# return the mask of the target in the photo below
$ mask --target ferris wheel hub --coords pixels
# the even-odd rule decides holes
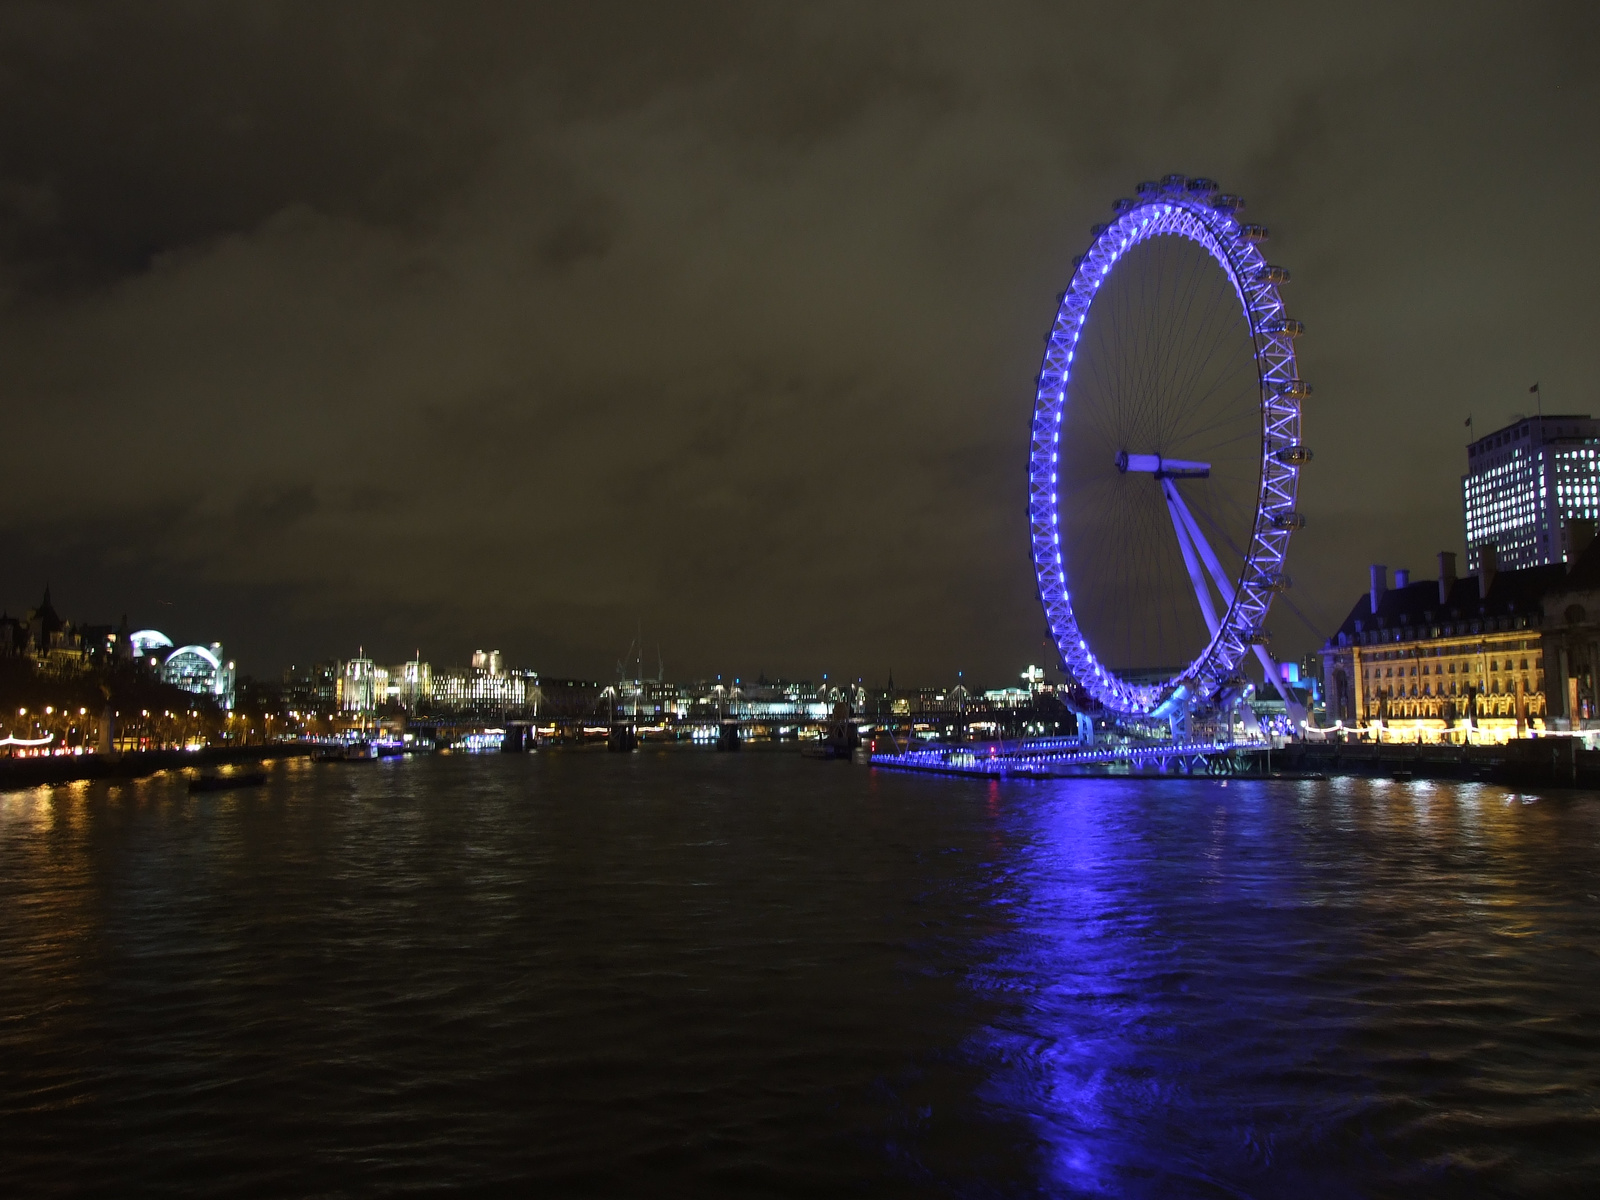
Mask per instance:
[[[1159,455],[1130,454],[1126,451],[1120,451],[1116,458],[1116,465],[1119,472],[1150,473],[1157,479],[1174,478],[1208,478],[1211,470],[1211,463],[1185,460],[1167,459]]]

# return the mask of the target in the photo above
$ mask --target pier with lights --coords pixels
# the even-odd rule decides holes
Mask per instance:
[[[1260,749],[1264,742],[1258,737],[1233,740],[1167,740],[1086,745],[1074,738],[1046,738],[994,743],[921,743],[871,753],[872,765],[901,769],[985,777],[1016,777],[1047,778],[1114,773],[1176,775],[1211,775],[1232,773],[1231,761],[1234,751]]]

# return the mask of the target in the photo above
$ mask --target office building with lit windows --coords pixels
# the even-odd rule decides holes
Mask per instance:
[[[1477,571],[1482,564],[1482,548],[1493,545],[1498,569],[1517,569],[1568,561],[1571,548],[1564,543],[1569,520],[1592,520],[1600,516],[1600,422],[1586,415],[1549,415],[1523,418],[1468,445],[1468,472],[1462,478],[1468,571]]]

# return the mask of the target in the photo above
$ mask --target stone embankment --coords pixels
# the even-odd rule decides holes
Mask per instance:
[[[1243,756],[1246,774],[1343,775],[1492,782],[1512,786],[1600,787],[1600,751],[1585,751],[1577,738],[1562,737],[1516,739],[1504,745],[1473,746],[1355,743],[1297,743],[1270,751],[1253,751]]]
[[[127,779],[151,775],[164,770],[247,762],[310,755],[317,747],[308,743],[284,743],[269,745],[210,747],[196,751],[171,750],[132,752],[111,756],[96,755],[0,758],[0,791],[10,791],[37,786],[103,778]]]

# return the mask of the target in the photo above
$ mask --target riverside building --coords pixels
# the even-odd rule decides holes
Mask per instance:
[[[431,673],[431,698],[433,711],[442,714],[500,714],[529,711],[537,714],[539,697],[538,676],[536,672],[524,670],[507,670],[500,650],[478,650],[473,655],[471,668],[442,668]]]
[[[1571,560],[1511,570],[1499,570],[1495,546],[1482,546],[1478,571],[1457,579],[1453,552],[1440,552],[1438,578],[1413,582],[1407,571],[1397,571],[1391,588],[1385,565],[1372,566],[1368,590],[1321,652],[1328,724],[1367,741],[1493,743],[1544,732],[1600,732],[1596,685],[1600,678],[1600,551],[1592,521],[1574,520],[1562,532]]]
[[[1571,520],[1593,520],[1600,516],[1600,423],[1585,414],[1525,417],[1468,445],[1468,471],[1462,480],[1468,572],[1479,570],[1482,546],[1494,544],[1499,570],[1509,570],[1569,561],[1572,552],[1562,535]]]

